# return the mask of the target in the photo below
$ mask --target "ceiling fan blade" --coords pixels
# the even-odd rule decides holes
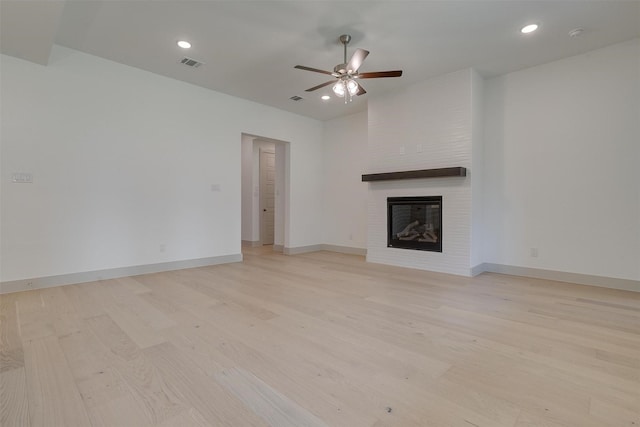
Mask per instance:
[[[334,81],[336,80],[332,80],[313,87],[305,90],[307,91],[305,92],[311,92],[331,84],[336,82]]]
[[[357,82],[356,82],[358,85],[358,90],[356,94],[358,96],[362,95],[368,92],[364,89],[362,85],[361,85]]]
[[[354,73],[358,70],[369,53],[370,52],[365,50],[357,48],[356,50],[347,64],[346,69],[349,72]]]
[[[393,71],[370,72],[361,73],[357,74],[357,78],[363,79],[372,78],[394,77],[398,77],[402,76],[403,71],[401,70],[397,70]]]
[[[334,75],[336,73],[334,73],[327,71],[309,67],[304,66],[300,65],[297,65],[293,68],[309,71],[326,74],[330,75]]]

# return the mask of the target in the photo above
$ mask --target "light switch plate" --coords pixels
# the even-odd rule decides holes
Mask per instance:
[[[14,183],[33,183],[33,174],[31,173],[26,173],[22,172],[20,173],[13,173],[12,176],[11,182]]]

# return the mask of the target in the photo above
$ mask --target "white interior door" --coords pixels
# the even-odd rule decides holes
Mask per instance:
[[[261,241],[263,245],[270,245],[274,244],[275,203],[275,152],[267,150],[260,149],[260,210],[261,218],[260,227]]]

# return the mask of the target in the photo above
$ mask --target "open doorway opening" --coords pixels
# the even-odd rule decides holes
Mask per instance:
[[[287,244],[288,238],[288,170],[289,146],[287,142],[249,134],[242,134],[241,142],[242,148],[242,245],[254,247],[269,245],[273,245],[273,249],[281,252]]]

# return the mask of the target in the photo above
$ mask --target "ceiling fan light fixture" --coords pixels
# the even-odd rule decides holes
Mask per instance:
[[[351,102],[353,96],[357,94],[359,89],[358,84],[352,79],[343,77],[333,86],[333,90],[335,94],[339,97],[345,97],[345,103]]]
[[[349,79],[346,84],[349,94],[353,96],[354,94],[355,96],[358,91],[358,85],[354,80],[350,79]]]
[[[339,97],[344,98],[344,102],[345,104],[352,101],[352,97],[358,94],[359,88],[358,83],[353,80],[350,76],[343,76],[333,87],[334,93]]]

